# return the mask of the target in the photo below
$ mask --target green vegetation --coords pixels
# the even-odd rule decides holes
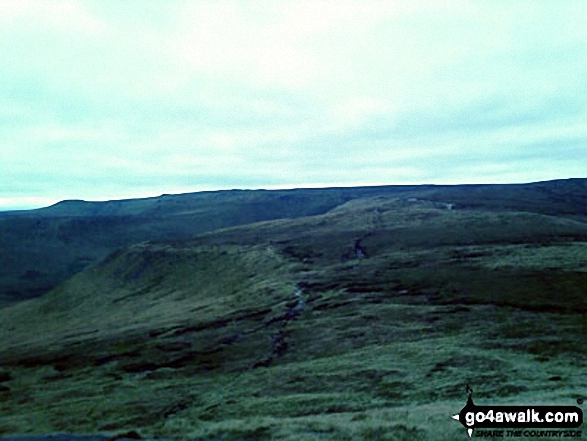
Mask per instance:
[[[460,210],[479,210],[495,212],[512,211],[552,215],[585,222],[587,218],[587,179],[569,179],[565,180],[516,185],[408,186],[387,186],[317,189],[303,189],[268,191],[262,190],[248,191],[238,190],[169,195],[151,198],[101,202],[64,201],[47,208],[27,211],[0,212],[0,249],[7,251],[0,254],[0,307],[11,302],[42,295],[89,265],[99,261],[117,249],[143,241],[167,239],[183,240],[206,232],[229,227],[276,219],[293,219],[324,214],[350,201],[357,201],[360,205],[366,200],[377,203],[377,199],[400,198],[406,203],[442,208],[449,202]],[[528,232],[524,237],[531,237],[533,232]],[[461,225],[460,230],[466,230],[466,226]]]
[[[355,440],[450,440],[465,437],[462,426],[448,418],[465,405],[467,384],[473,387],[477,404],[573,404],[585,394],[586,339],[587,235],[584,207],[563,206],[559,217],[543,200],[566,193],[559,183],[542,183],[483,193],[484,186],[411,189],[409,194],[394,192],[361,195],[361,189],[332,190],[330,209],[323,201],[307,208],[314,213],[215,230],[188,239],[141,242],[111,253],[42,296],[0,309],[0,434],[66,432],[116,434],[134,430],[148,437],[204,439]],[[569,181],[573,202],[585,196],[583,181]]]

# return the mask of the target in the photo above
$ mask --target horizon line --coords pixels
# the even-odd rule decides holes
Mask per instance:
[[[0,213],[19,211],[29,211],[42,209],[51,207],[64,202],[85,202],[89,203],[112,202],[119,202],[144,199],[152,199],[167,196],[175,196],[202,193],[209,193],[231,191],[292,191],[304,189],[310,190],[346,188],[387,187],[406,187],[429,186],[468,186],[491,185],[525,185],[567,180],[586,179],[578,177],[571,177],[532,181],[510,182],[463,182],[459,183],[449,182],[424,182],[404,183],[400,184],[394,183],[363,183],[345,184],[313,183],[294,186],[284,185],[272,185],[260,187],[244,187],[240,188],[236,187],[215,188],[211,189],[207,188],[192,190],[179,189],[175,191],[156,194],[151,193],[147,194],[138,194],[134,196],[125,195],[92,199],[68,198],[61,199],[37,197],[24,197],[20,199],[37,200],[40,202],[23,205],[6,205],[7,208],[2,207],[3,199],[5,202],[8,198],[0,198]]]

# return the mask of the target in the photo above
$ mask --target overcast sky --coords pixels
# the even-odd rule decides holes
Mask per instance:
[[[432,1],[244,1],[117,1],[0,0],[0,209],[43,206],[64,199],[102,200],[227,188],[278,188],[370,184],[455,183],[509,183],[587,176],[587,2],[542,0]]]

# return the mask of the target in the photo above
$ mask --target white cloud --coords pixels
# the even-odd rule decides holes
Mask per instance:
[[[285,185],[443,181],[490,179],[501,182],[584,175],[579,159],[587,142],[584,112],[587,102],[587,29],[583,23],[587,5],[581,1],[554,2],[430,1],[307,1],[285,2],[253,1],[160,1],[144,2],[4,0],[0,4],[0,161],[9,171],[0,178],[0,196],[7,199],[18,181],[28,181],[27,190],[38,195],[76,192],[76,197],[125,194],[170,192],[174,189]]]
[[[59,202],[60,198],[50,197],[24,196],[17,196],[13,197],[0,197],[0,211],[13,210],[25,209],[38,208],[45,207],[53,204]]]

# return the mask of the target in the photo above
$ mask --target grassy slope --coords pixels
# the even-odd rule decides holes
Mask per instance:
[[[271,439],[330,439],[335,440],[456,439],[465,435],[461,426],[447,417],[465,405],[465,384],[473,386],[477,403],[575,404],[575,399],[585,395],[586,336],[587,224],[576,220],[528,212],[496,210],[501,201],[485,202],[491,209],[448,209],[434,202],[378,195],[347,202],[328,213],[291,220],[276,220],[209,233],[188,241],[148,243],[124,249],[77,275],[46,296],[0,311],[0,346],[6,380],[0,390],[0,433],[63,431],[83,432],[139,430],[143,435]]]
[[[0,212],[0,280],[0,304],[35,297],[43,294],[92,263],[100,260],[116,249],[147,240],[170,239],[185,239],[208,231],[266,220],[295,218],[322,214],[345,202],[364,197],[389,197],[418,198],[439,203],[452,203],[461,209],[471,208],[495,211],[512,210],[535,213],[561,215],[583,221],[587,220],[587,179],[565,180],[519,185],[421,186],[397,186],[315,189],[204,192],[179,195],[165,195],[153,198],[101,202],[65,201],[43,209],[17,212]]]
[[[296,192],[233,191],[164,196],[157,198],[102,202],[66,201],[47,208],[28,212],[4,213],[0,216],[0,249],[5,250],[0,256],[0,300],[12,301],[41,295],[88,265],[101,259],[116,249],[146,240],[184,238],[191,237],[204,232],[224,227],[283,217],[296,217],[323,212],[339,204],[352,194],[342,196],[337,192],[322,191],[318,197],[301,190]]]

